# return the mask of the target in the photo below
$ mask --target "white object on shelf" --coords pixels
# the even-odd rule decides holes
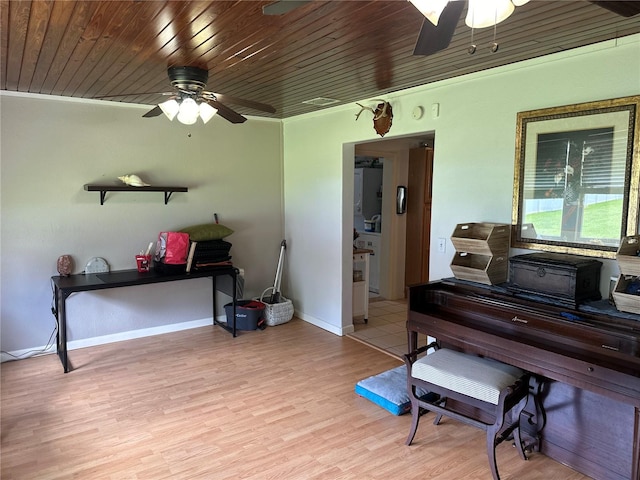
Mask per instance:
[[[127,175],[116,177],[120,180],[125,184],[129,186],[140,187],[149,186],[151,185],[146,183],[138,176],[133,174],[129,174]]]
[[[109,272],[109,267],[107,263],[103,258],[99,257],[92,257],[88,262],[85,267],[84,274],[100,273]]]

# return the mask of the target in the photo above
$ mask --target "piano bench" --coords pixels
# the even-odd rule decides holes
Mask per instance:
[[[412,411],[412,424],[406,444],[411,445],[417,429],[422,408],[436,413],[434,424],[438,425],[443,415],[482,429],[487,433],[486,446],[491,470],[494,480],[499,480],[496,459],[496,446],[512,434],[517,448],[522,459],[526,460],[520,429],[519,420],[529,392],[527,373],[515,367],[493,360],[444,348],[418,359],[418,351],[405,355],[405,361],[407,368],[407,385]],[[437,394],[438,398],[432,401],[419,398],[416,394],[417,387]],[[447,406],[447,400],[454,400],[458,407]],[[510,411],[510,422],[504,422]],[[424,351],[435,344],[418,349]]]

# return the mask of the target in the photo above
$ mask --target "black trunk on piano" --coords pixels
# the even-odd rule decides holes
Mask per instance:
[[[543,300],[547,300],[573,308],[587,300],[597,300],[601,299],[600,288],[600,273],[602,262],[594,259],[572,255],[549,253],[535,253],[515,256],[509,259],[509,289],[515,292],[541,296]]]

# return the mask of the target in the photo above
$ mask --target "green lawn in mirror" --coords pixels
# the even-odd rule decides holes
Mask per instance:
[[[584,211],[582,237],[587,239],[589,238],[606,239],[616,239],[620,237],[620,226],[622,223],[622,199],[591,204],[585,207]],[[552,211],[528,214],[524,223],[533,223],[536,233],[545,237],[560,237],[561,233],[561,210],[556,210]]]

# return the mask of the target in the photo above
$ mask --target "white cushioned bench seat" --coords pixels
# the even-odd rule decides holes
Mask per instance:
[[[519,368],[490,359],[470,355],[448,349],[440,349],[418,360],[412,365],[411,376],[462,394],[494,405],[498,404],[500,392],[517,381],[525,373]]]
[[[412,422],[406,444],[411,445],[416,432],[421,414],[432,410],[436,415],[433,424],[438,425],[443,416],[483,429],[486,433],[486,449],[493,480],[500,480],[496,459],[496,446],[512,437],[522,459],[526,459],[520,428],[520,416],[528,401],[530,374],[516,367],[490,359],[441,347],[435,342],[413,350],[404,356],[407,372],[407,392],[411,400]],[[435,394],[435,399],[420,397],[416,394],[418,387]],[[435,349],[434,353],[418,358],[420,354],[430,350]]]

